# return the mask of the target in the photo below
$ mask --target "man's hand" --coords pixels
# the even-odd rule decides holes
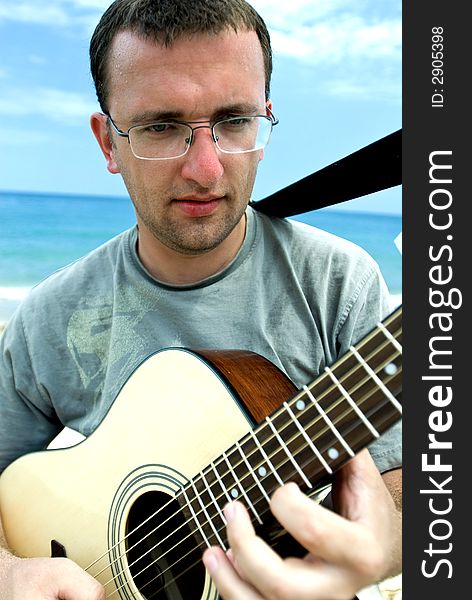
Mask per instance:
[[[333,500],[339,515],[317,504],[303,494],[295,484],[291,483],[279,488],[271,498],[271,511],[280,523],[308,552],[304,559],[290,558],[283,560],[261,539],[256,536],[247,512],[241,503],[235,502],[225,506],[228,540],[231,548],[226,555],[220,548],[211,548],[205,551],[203,560],[224,600],[292,600],[349,600],[364,587],[400,572],[401,568],[401,518],[383,481],[368,452],[364,451],[342,468],[336,476],[333,488]]]
[[[105,596],[104,588],[94,579],[73,562],[63,558],[43,558],[23,559],[13,558],[8,562],[8,567],[3,570],[0,582],[0,600],[104,600]]]

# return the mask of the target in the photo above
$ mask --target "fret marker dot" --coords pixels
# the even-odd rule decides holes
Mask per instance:
[[[339,457],[339,453],[337,449],[333,447],[331,449],[330,447],[327,453],[330,459],[331,458],[333,460],[337,459]]]
[[[300,411],[304,410],[306,405],[304,401],[302,400],[298,400],[296,403],[296,408]]]
[[[235,488],[233,488],[230,493],[232,497],[236,499],[239,495],[238,490]]]
[[[390,363],[385,366],[384,370],[387,375],[394,375],[397,371],[398,370],[397,366],[393,363]]]
[[[265,467],[261,466],[258,470],[258,474],[262,477],[264,477],[267,473],[267,471]]]

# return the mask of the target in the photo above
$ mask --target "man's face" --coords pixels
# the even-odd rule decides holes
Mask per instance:
[[[264,65],[261,47],[255,32],[235,32],[231,30],[216,36],[198,35],[176,41],[172,46],[166,47],[141,39],[129,32],[122,32],[115,38],[109,58],[108,103],[110,114],[117,126],[126,132],[131,126],[160,120],[209,121],[240,114],[266,114]],[[141,233],[145,230],[166,247],[183,254],[194,255],[214,249],[240,224],[252,191],[259,161],[262,157],[262,151],[239,154],[223,154],[213,142],[210,129],[199,129],[194,132],[193,144],[183,157],[160,161],[141,160],[133,156],[127,140],[111,132],[112,142],[107,159],[109,171],[121,173],[134,204]]]

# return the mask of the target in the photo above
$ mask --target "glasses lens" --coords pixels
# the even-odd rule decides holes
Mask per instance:
[[[269,140],[272,128],[272,122],[268,117],[262,116],[247,117],[245,116],[226,119],[215,124],[214,129],[214,133],[218,146],[223,152],[232,153],[239,153],[248,152],[261,149],[265,147]]]
[[[131,148],[135,156],[139,158],[150,159],[158,159],[175,158],[181,156],[186,153],[188,146],[188,140],[190,139],[192,131],[188,125],[177,123],[155,123],[147,125],[133,127],[129,131],[129,137]]]

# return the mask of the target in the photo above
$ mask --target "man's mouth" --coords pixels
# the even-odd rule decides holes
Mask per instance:
[[[187,216],[194,217],[202,217],[211,215],[216,210],[225,197],[211,195],[211,196],[188,195],[186,196],[174,199],[173,203],[181,209]]]

